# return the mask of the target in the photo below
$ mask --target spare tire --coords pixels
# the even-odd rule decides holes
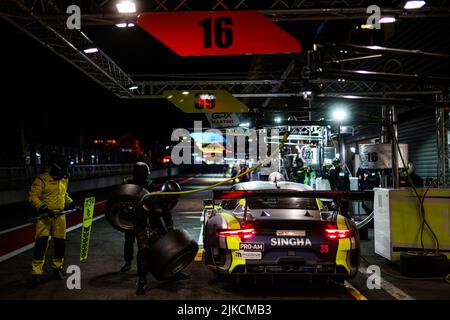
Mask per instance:
[[[157,280],[168,280],[187,267],[194,259],[198,251],[198,245],[190,236],[186,231],[182,229],[170,231],[164,235],[154,243],[153,243],[149,249],[149,265],[150,271]]]
[[[400,255],[400,269],[403,276],[410,277],[443,277],[447,274],[448,270],[448,265],[447,256],[443,254],[439,253],[429,253],[421,251],[409,251],[407,252],[402,252]]]
[[[122,232],[134,230],[134,220],[135,208],[145,194],[149,193],[146,189],[134,184],[123,184],[114,188],[111,195],[107,201],[106,206],[105,216],[108,222],[116,229]]]

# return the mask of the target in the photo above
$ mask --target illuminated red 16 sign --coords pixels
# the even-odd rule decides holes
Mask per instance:
[[[168,47],[181,56],[230,55],[257,54],[296,53],[301,53],[301,45],[299,41],[257,11],[216,11],[212,12],[170,12],[144,13],[138,16],[138,25]]]

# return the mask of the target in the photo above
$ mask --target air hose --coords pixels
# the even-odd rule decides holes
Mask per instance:
[[[142,201],[146,199],[151,196],[166,195],[182,195],[191,194],[208,190],[210,190],[217,187],[227,183],[243,176],[254,171],[272,159],[280,150],[286,142],[290,134],[290,130],[283,135],[283,136],[277,148],[265,159],[246,171],[235,176],[219,182],[211,185],[193,190],[180,191],[176,192],[163,192],[159,191],[150,193],[143,196],[141,200]]]
[[[422,197],[419,194],[413,182],[409,172],[408,173],[407,167],[398,142],[397,137],[393,133],[393,128],[390,126],[388,126],[389,130],[390,130],[391,136],[397,148],[404,168],[405,168],[407,177],[410,184],[420,204],[420,209],[422,221],[421,225],[420,234],[420,239],[422,248],[424,252],[429,252],[425,247],[423,241],[423,234],[425,226],[426,226],[432,235],[433,239],[436,244],[436,248],[435,253],[439,253],[440,250],[438,238],[428,223],[425,216],[425,212],[424,203],[426,195],[431,187],[431,182],[425,191]]]
[[[374,211],[372,211],[372,213],[368,215],[365,219],[356,223],[356,226],[358,230],[364,227],[365,226],[373,219],[374,215]]]

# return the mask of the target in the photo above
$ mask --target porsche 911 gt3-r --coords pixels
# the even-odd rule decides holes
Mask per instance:
[[[260,181],[236,184],[230,191],[214,191],[213,199],[205,202],[204,214],[205,218],[204,237],[205,260],[207,267],[218,273],[225,274],[301,274],[352,277],[356,275],[359,265],[360,252],[358,231],[354,222],[337,211],[326,210],[319,198],[301,196],[303,191],[313,191],[309,186],[293,182],[267,182]]]

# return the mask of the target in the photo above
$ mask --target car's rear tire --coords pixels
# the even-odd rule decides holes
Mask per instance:
[[[150,264],[150,271],[157,280],[168,280],[187,267],[194,259],[198,251],[198,245],[189,235],[185,230],[181,229],[170,231],[164,235],[153,244],[151,246],[149,250]]]

